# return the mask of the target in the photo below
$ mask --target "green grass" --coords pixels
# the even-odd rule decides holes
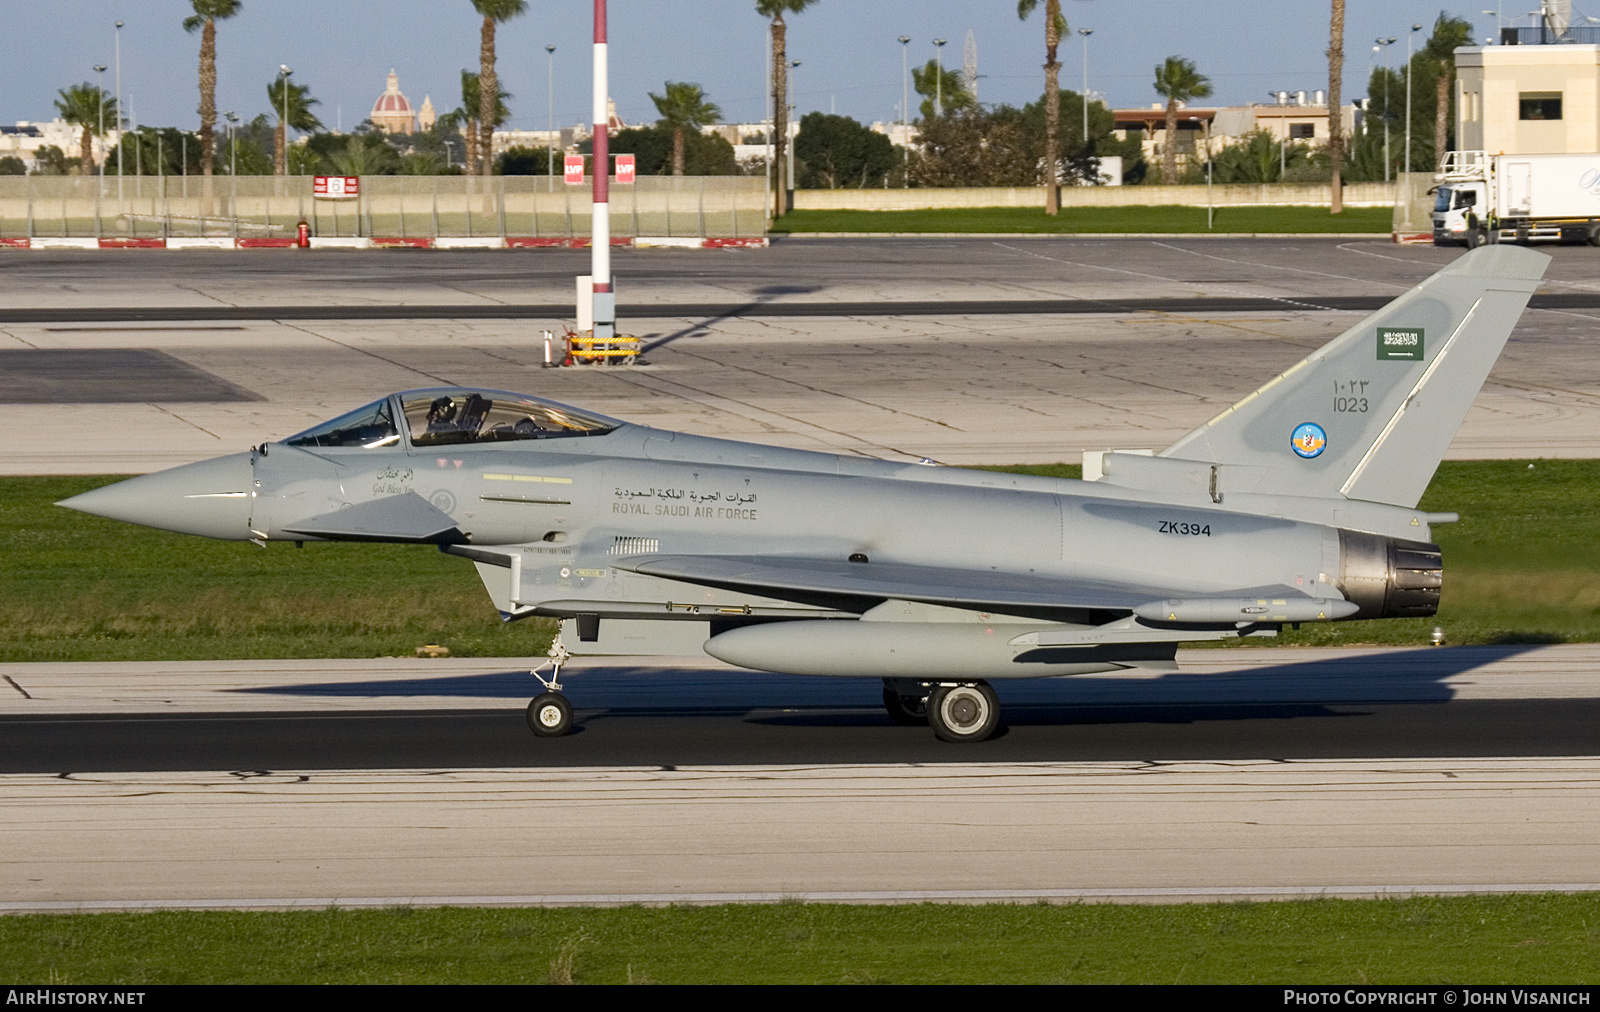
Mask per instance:
[[[0,978],[33,984],[286,983],[1170,983],[1421,984],[1592,983],[1600,951],[1600,898],[1592,894],[1173,905],[945,905],[855,906],[794,903],[692,907],[589,909],[416,909],[274,913],[212,912],[17,916],[0,918]]]
[[[0,478],[0,661],[354,657],[411,655],[421,643],[445,644],[454,655],[533,656],[544,652],[555,627],[544,619],[502,624],[470,562],[421,546],[308,543],[302,550],[281,542],[264,549],[248,542],[225,542],[147,529],[57,508],[53,501],[107,483],[106,477]]]
[[[896,211],[798,210],[772,222],[771,232],[950,233],[1207,233],[1207,208],[1178,205],[1149,205],[1116,207],[1067,207],[1052,219],[1039,208],[963,208]],[[1211,233],[1341,233],[1354,232],[1389,233],[1392,222],[1392,208],[1349,208],[1336,217],[1323,207],[1285,206],[1228,206],[1214,210]]]
[[[420,643],[443,643],[457,656],[535,656],[543,653],[554,629],[546,620],[501,624],[470,563],[425,547],[310,543],[304,548],[217,541],[150,530],[59,509],[50,504],[110,479],[74,478],[0,478],[0,661],[409,656]],[[1450,644],[1600,642],[1600,461],[1445,462],[1423,500],[1424,509],[1460,511],[1462,522],[1433,529],[1447,559],[1443,604],[1437,618],[1312,624],[1256,644],[1424,644],[1437,624]],[[1076,465],[1003,468],[1058,477],[1078,477]]]

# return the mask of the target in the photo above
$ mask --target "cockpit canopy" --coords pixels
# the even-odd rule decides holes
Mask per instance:
[[[381,448],[401,445],[403,432],[414,447],[491,443],[504,441],[602,435],[616,429],[621,422],[542,399],[504,391],[461,388],[435,388],[397,393],[288,438],[284,443],[299,447]]]

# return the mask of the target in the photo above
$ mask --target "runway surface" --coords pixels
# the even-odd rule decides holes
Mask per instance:
[[[685,303],[821,303],[945,297],[962,300],[1128,297],[1217,297],[1370,296],[1409,287],[1466,252],[1459,247],[1397,246],[1384,237],[1264,239],[1190,237],[1152,239],[1021,235],[1013,237],[777,238],[769,249],[697,251],[661,249],[612,251],[622,306]],[[589,250],[323,251],[52,251],[0,249],[0,309],[214,306],[573,304],[573,277],[588,272]],[[1545,245],[1536,248],[1555,257],[1542,287],[1547,293],[1595,293],[1594,266],[1600,254],[1592,247]]]
[[[1355,240],[1312,236],[1290,239],[1216,239],[1205,237],[1146,239],[1021,235],[1013,237],[775,238],[771,248],[703,251],[661,249],[612,251],[620,305],[759,301],[768,303],[869,301],[887,298],[1033,299],[1094,297],[1364,295],[1407,287],[1465,253],[1464,249],[1393,245],[1383,236]],[[532,302],[572,305],[574,276],[588,273],[590,250],[392,250],[78,251],[0,250],[0,309],[194,306],[518,304]],[[1594,292],[1592,267],[1600,253],[1585,246],[1540,246],[1558,259],[1545,280],[1549,292]]]
[[[618,308],[619,320],[657,319],[664,308],[684,317],[741,318],[799,318],[803,317],[1005,315],[1024,313],[1042,315],[1159,312],[1267,312],[1285,309],[1286,300],[1259,298],[1162,298],[1131,300],[943,300],[859,302],[778,302],[674,303],[670,305],[642,305]],[[504,304],[506,305],[178,307],[74,309],[0,309],[0,324],[29,323],[186,322],[262,320],[560,319],[570,315],[570,304]],[[1346,296],[1323,297],[1303,296],[1292,303],[1297,308],[1342,311],[1372,311],[1389,301],[1380,297]],[[1600,295],[1541,296],[1550,308],[1600,308]]]
[[[925,729],[892,727],[876,706],[876,682],[749,675],[709,662],[588,662],[569,679],[581,732],[560,740],[535,740],[521,724],[529,682],[508,660],[3,665],[0,750],[0,910],[423,903],[707,902],[788,897],[849,900],[1107,899],[1136,901],[1600,888],[1600,766],[1591,732],[1600,716],[1599,646],[1409,650],[1183,650],[1178,674],[1043,680],[1001,687],[1007,732],[979,746],[939,744]]]
[[[21,776],[0,778],[0,803],[11,816],[0,829],[0,911],[178,907],[321,907],[340,905],[686,902],[793,899],[870,901],[1083,899],[1154,901],[1597,889],[1600,760],[1482,760],[1140,762],[639,769],[508,770]]]
[[[738,765],[960,763],[981,755],[984,761],[1016,763],[1169,760],[1228,760],[1242,756],[1272,759],[1587,756],[1600,752],[1593,730],[1600,725],[1600,701],[1504,701],[1439,704],[1317,704],[1039,705],[1007,708],[1005,732],[980,748],[966,749],[935,741],[926,729],[895,728],[881,711],[864,707],[625,709],[579,712],[577,733],[556,742],[532,738],[520,707],[500,712],[393,712],[0,719],[0,770],[50,775],[62,771],[365,770],[431,768],[673,767]]]
[[[1164,447],[1458,255],[1461,251],[1344,240],[795,240],[748,252],[632,251],[617,262],[628,330],[644,339],[646,368],[543,369],[542,330],[561,335],[584,251],[423,253],[80,253],[0,254],[0,351],[0,474],[137,473],[216,455],[292,434],[394,390],[449,384],[521,390],[661,428],[894,460],[929,458],[951,464],[1076,462],[1084,449]],[[1448,454],[1451,458],[1600,457],[1600,373],[1594,367],[1600,285],[1593,281],[1597,252],[1587,247],[1546,247],[1555,258],[1535,305],[1520,323]],[[164,357],[171,368],[126,368],[128,356]]]
[[[618,307],[619,320],[658,320],[665,309],[685,317],[732,318],[803,318],[877,316],[947,316],[1169,313],[1263,313],[1290,309],[1365,313],[1380,309],[1391,300],[1381,296],[1335,296],[1303,294],[1294,298],[1184,297],[1138,299],[892,300],[864,302],[747,302],[654,304]],[[0,325],[21,323],[196,322],[236,321],[461,319],[540,320],[561,319],[570,315],[571,305],[553,304],[336,306],[174,307],[74,309],[0,309]],[[1530,309],[1552,310],[1600,309],[1600,293],[1537,294],[1529,302]]]
[[[577,733],[563,739],[537,739],[526,730],[522,708],[539,686],[515,661],[275,661],[0,665],[0,772],[262,770],[887,763],[1543,756],[1597,755],[1594,729],[1600,722],[1600,646],[1336,650],[1185,650],[1178,673],[1131,673],[998,683],[1006,731],[979,747],[938,743],[926,729],[894,726],[883,712],[876,680],[794,677],[742,671],[707,659],[585,660],[568,669],[564,683],[577,711]]]

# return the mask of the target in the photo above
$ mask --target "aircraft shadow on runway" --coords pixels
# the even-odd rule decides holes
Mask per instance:
[[[1006,722],[1015,725],[1067,723],[1134,723],[1337,715],[1328,707],[1384,703],[1445,703],[1456,696],[1447,679],[1541,648],[1533,644],[1408,650],[1288,663],[1221,673],[1139,673],[1018,680],[996,683]],[[608,715],[743,715],[757,723],[849,725],[882,722],[878,680],[797,676],[720,669],[662,668],[620,664],[569,669],[563,681],[583,721],[598,710]],[[247,693],[330,698],[366,697],[376,710],[395,698],[438,697],[443,708],[451,698],[525,700],[540,690],[538,683],[522,670],[409,679],[310,683],[235,690]]]
[[[727,309],[723,312],[663,336],[649,335],[649,340],[640,349],[641,354],[657,350],[685,337],[705,336],[713,325],[750,314],[782,295],[809,294],[821,290],[821,285],[774,284],[760,287],[754,290],[756,298],[751,302]]]
[[[1000,685],[1003,727],[982,746],[951,746],[922,728],[895,726],[881,705],[877,680],[766,675],[725,669],[613,666],[577,669],[565,681],[577,710],[576,734],[554,740],[529,735],[520,709],[537,684],[523,671],[363,681],[332,681],[245,690],[282,705],[266,712],[17,716],[0,723],[0,773],[60,773],[64,771],[406,769],[637,766],[672,768],[723,764],[1131,761],[1591,755],[1600,699],[1459,699],[1447,680],[1538,647],[1482,647],[1402,651],[1273,665],[1244,672],[1161,674],[1144,678],[1082,677]],[[306,707],[314,696],[357,704],[353,710]]]

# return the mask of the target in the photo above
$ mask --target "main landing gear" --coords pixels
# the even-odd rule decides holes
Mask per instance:
[[[928,726],[927,705],[928,687],[922,683],[907,679],[887,679],[883,679],[883,704],[892,721],[900,726]]]
[[[533,677],[539,680],[546,690],[532,699],[527,709],[527,722],[530,729],[537,737],[559,737],[570,733],[573,718],[571,704],[560,691],[559,674],[560,669],[570,655],[564,646],[558,640],[550,647],[548,664],[552,667],[549,679],[540,674],[543,664],[529,672]]]
[[[903,679],[885,679],[883,693],[885,708],[894,722],[903,725],[925,724],[931,727],[936,737],[947,742],[973,742],[985,740],[993,735],[999,725],[999,707],[995,691],[984,681],[953,683],[926,683]]]

